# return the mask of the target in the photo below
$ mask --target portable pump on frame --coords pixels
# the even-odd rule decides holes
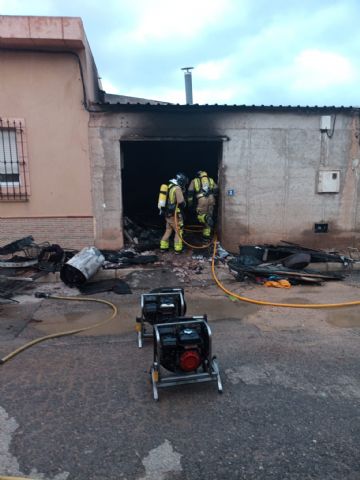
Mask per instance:
[[[186,306],[183,288],[162,288],[141,296],[141,317],[137,318],[138,346],[142,347],[144,338],[153,336],[153,363],[150,370],[154,399],[159,400],[158,389],[183,384],[216,381],[219,393],[222,393],[222,384],[218,365],[216,357],[212,355],[212,335],[206,315],[198,316],[186,316]],[[151,325],[152,331],[151,333],[146,330],[147,324]]]
[[[138,342],[138,347],[142,349],[144,338],[154,338],[154,326],[157,324],[166,322],[175,317],[184,316],[186,313],[186,305],[184,297],[184,290],[180,287],[174,287],[172,288],[163,288],[155,289],[148,293],[141,295],[141,317],[136,317],[136,327]]]

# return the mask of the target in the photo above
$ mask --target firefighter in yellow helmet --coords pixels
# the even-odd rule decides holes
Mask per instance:
[[[214,226],[214,219],[215,197],[218,193],[218,188],[214,180],[204,171],[199,171],[194,179],[190,183],[188,191],[188,205],[196,208],[197,218],[200,223],[204,225],[202,232],[204,240],[210,239],[211,233]]]
[[[170,180],[167,189],[167,199],[163,211],[165,215],[166,223],[166,230],[160,242],[160,249],[163,253],[169,250],[169,241],[172,234],[174,231],[174,250],[176,254],[180,254],[183,249],[183,243],[182,239],[183,231],[183,210],[186,204],[185,202],[184,195],[188,181],[187,177],[182,173],[178,173],[175,178]],[[177,224],[178,230],[176,229],[175,214],[177,217]]]

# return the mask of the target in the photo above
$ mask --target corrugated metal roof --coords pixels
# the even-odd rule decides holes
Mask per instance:
[[[110,94],[103,91],[103,95],[104,97],[103,99],[105,104],[152,104],[156,105],[158,104],[165,105],[170,103],[168,102],[164,102],[156,100],[142,98],[140,97],[135,97],[117,94]]]
[[[295,112],[348,112],[359,111],[360,107],[346,106],[303,106],[299,105],[295,106],[291,105],[239,105],[235,104],[231,105],[225,104],[195,104],[191,105],[166,103],[162,102],[156,103],[153,101],[143,102],[119,102],[113,103],[107,102],[95,104],[99,109],[109,111],[131,110],[135,111],[139,110],[186,111],[257,111],[270,112],[268,111],[284,112],[288,111]]]

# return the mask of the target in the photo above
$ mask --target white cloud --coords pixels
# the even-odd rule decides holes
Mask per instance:
[[[234,98],[239,97],[240,99],[240,88],[235,85],[229,85],[227,86],[215,84],[210,88],[201,88],[194,90],[193,97],[194,103],[203,104],[225,104],[234,103]]]
[[[195,77],[203,80],[218,80],[223,79],[229,75],[232,65],[232,61],[228,57],[223,59],[210,61],[208,62],[202,63],[196,66],[196,70],[194,70]]]
[[[54,15],[53,10],[53,0],[33,0],[30,2],[24,2],[24,0],[0,0],[0,14],[3,15]]]
[[[233,99],[237,97],[244,98],[248,90],[243,86],[235,85],[221,86],[221,89],[218,84],[214,84],[212,87],[208,88],[201,86],[193,88],[193,104],[225,104],[234,103]],[[185,92],[185,88],[171,89],[173,88],[158,88],[148,89],[141,89],[141,93],[137,90],[127,90],[126,95],[145,98],[179,104],[186,104]]]
[[[292,69],[293,82],[292,87],[296,90],[320,90],[335,86],[345,85],[355,79],[355,71],[350,61],[345,57],[339,54],[329,51],[323,51],[312,49],[302,51],[295,59]]]
[[[137,0],[137,2],[127,2],[127,7],[135,20],[133,24],[125,31],[122,29],[111,33],[108,39],[109,46],[116,44],[118,46],[124,42],[131,44],[131,42],[142,44],[153,41],[161,41],[170,40],[175,41],[188,40],[197,36],[207,29],[210,25],[215,25],[230,12],[233,7],[232,0],[182,0],[181,2],[170,0],[158,0],[154,1],[142,0]],[[174,46],[175,51],[178,46]]]
[[[360,63],[356,49],[360,36],[356,21],[360,13],[360,2],[356,0],[325,0],[298,2],[273,1],[269,9],[266,0],[176,0],[108,0],[102,4],[94,0],[0,0],[0,13],[24,15],[77,15],[82,17],[100,74],[104,74],[103,86],[106,91],[125,95],[162,100],[177,103],[185,103],[184,81],[180,68],[186,65],[194,66],[193,77],[194,103],[330,104],[356,104],[360,97],[357,86],[360,79]]]
[[[158,0],[155,2],[143,2],[143,7],[139,17],[138,23],[131,35],[134,39],[141,42],[153,39],[163,39],[177,37],[181,37],[188,38],[196,35],[210,24],[217,21],[219,17],[223,15],[227,8],[228,1],[208,0],[183,0],[180,2],[165,0]]]
[[[102,89],[111,94],[121,94],[120,91],[120,89],[115,85],[105,78],[101,78],[101,83]]]

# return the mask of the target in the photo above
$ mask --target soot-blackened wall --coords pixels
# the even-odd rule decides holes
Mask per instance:
[[[259,109],[209,110],[192,107],[178,112],[174,106],[158,111],[146,110],[100,113],[92,114],[90,124],[90,137],[93,185],[93,207],[96,219],[96,237],[98,246],[119,248],[123,243],[122,227],[123,201],[127,211],[135,201],[134,196],[138,188],[133,176],[139,164],[138,176],[149,176],[152,190],[147,190],[148,202],[144,208],[155,208],[160,184],[174,174],[178,168],[168,169],[168,152],[163,154],[164,162],[156,159],[162,148],[173,148],[174,167],[182,163],[195,171],[204,167],[199,157],[191,154],[196,145],[201,147],[201,137],[216,140],[221,147],[211,149],[211,141],[207,147],[216,156],[215,151],[220,154],[218,183],[220,187],[219,204],[219,231],[222,245],[230,251],[237,251],[239,244],[254,243],[276,243],[285,240],[323,248],[356,245],[360,238],[360,187],[359,112],[355,109],[334,110],[328,109],[327,113],[331,118],[332,131],[321,130],[321,118],[323,110],[312,109],[280,108]],[[324,170],[336,170],[340,178],[339,190],[335,193],[320,193],[318,187],[319,174]],[[317,222],[329,224],[327,233],[315,233],[314,226]],[[121,170],[122,149],[124,153],[122,160],[124,167],[133,158],[133,174]],[[179,143],[189,141],[190,153],[183,155]],[[146,146],[149,142],[157,150],[146,156]],[[140,161],[134,153],[136,148],[140,149]],[[192,159],[185,162],[185,156]]]
[[[168,141],[157,140],[153,141],[122,141],[120,146],[122,159],[122,180],[123,190],[122,194],[124,215],[136,221],[156,223],[160,221],[157,206],[160,185],[175,177],[176,173],[182,172],[191,180],[198,170],[204,170],[217,182],[218,172],[218,166],[221,150],[221,143],[213,141],[178,141],[174,140]]]

